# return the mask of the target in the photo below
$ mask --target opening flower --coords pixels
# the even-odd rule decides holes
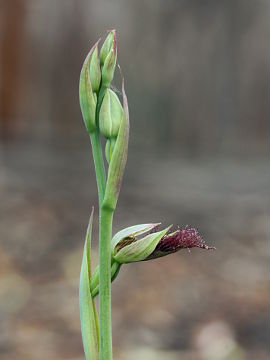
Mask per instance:
[[[174,253],[182,249],[190,249],[195,247],[208,250],[216,248],[206,245],[197,229],[187,226],[183,228],[179,228],[175,231],[168,233],[171,226],[162,231],[158,231],[159,224],[144,224],[125,229],[115,235],[112,241],[112,258],[119,263],[125,263],[149,260],[165,256],[169,254]]]

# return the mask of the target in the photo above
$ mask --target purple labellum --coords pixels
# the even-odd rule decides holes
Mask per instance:
[[[148,260],[164,256],[178,251],[182,249],[186,249],[195,248],[195,247],[208,250],[216,248],[206,245],[202,238],[197,229],[187,226],[184,228],[180,228],[174,232],[163,236],[157,245],[153,253],[145,260]]]

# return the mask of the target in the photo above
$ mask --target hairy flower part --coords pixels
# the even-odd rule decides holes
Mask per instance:
[[[178,251],[182,249],[190,249],[195,247],[208,250],[213,249],[216,247],[209,246],[204,242],[202,237],[198,231],[198,230],[189,226],[184,227],[186,228],[180,228],[173,232],[165,235],[160,240],[152,254],[144,260],[148,260],[164,256]]]

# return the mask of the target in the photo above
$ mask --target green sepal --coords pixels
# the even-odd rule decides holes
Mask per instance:
[[[80,105],[84,122],[87,130],[90,133],[96,131],[96,105],[97,101],[92,88],[90,73],[90,64],[93,53],[97,51],[98,41],[91,49],[86,58],[83,64],[80,76],[79,87],[79,93]],[[93,75],[93,79],[94,77],[97,75]]]
[[[124,80],[122,83],[123,105],[123,110],[121,122],[118,134],[112,155],[109,166],[108,172],[108,176],[104,198],[102,206],[109,209],[114,210],[116,206],[120,190],[127,158],[128,147],[129,133],[129,120],[128,105],[126,96],[124,88]]]
[[[91,295],[90,289],[91,269],[91,261],[90,257],[91,245],[91,239],[93,216],[93,208],[92,210],[86,235],[86,236],[82,261],[80,280],[79,296],[80,312],[81,329],[83,344],[86,360],[99,360],[99,327],[97,314],[94,300]]]
[[[134,241],[129,244],[124,246],[118,251],[113,255],[113,259],[121,264],[141,261],[145,260],[155,249],[157,245],[161,239],[167,232],[169,230],[170,226],[165,229],[165,230],[151,234],[150,234],[139,240]]]
[[[151,231],[159,225],[161,224],[159,223],[150,223],[148,224],[144,224],[134,225],[121,230],[114,235],[111,242],[111,248],[112,254],[116,254],[116,246],[122,241],[129,239],[131,240],[136,237],[142,235]]]

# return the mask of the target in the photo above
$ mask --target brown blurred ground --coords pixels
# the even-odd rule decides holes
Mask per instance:
[[[128,167],[115,220],[115,231],[125,226],[148,221],[159,221],[181,225],[190,224],[199,228],[207,242],[217,247],[217,252],[185,251],[159,260],[124,267],[113,286],[113,316],[115,357],[121,359],[215,360],[270,359],[270,241],[270,169],[269,165],[270,139],[270,49],[268,43],[270,32],[270,3],[266,1],[194,1],[80,1],[2,0],[0,7],[0,87],[1,161],[0,184],[0,358],[4,360],[83,359],[78,312],[78,283],[83,239],[91,205],[97,205],[96,188],[88,141],[81,119],[78,101],[78,77],[82,61],[91,44],[109,28],[118,28],[119,60],[126,79],[131,121],[131,138]],[[97,245],[97,217],[96,213],[94,245]]]

